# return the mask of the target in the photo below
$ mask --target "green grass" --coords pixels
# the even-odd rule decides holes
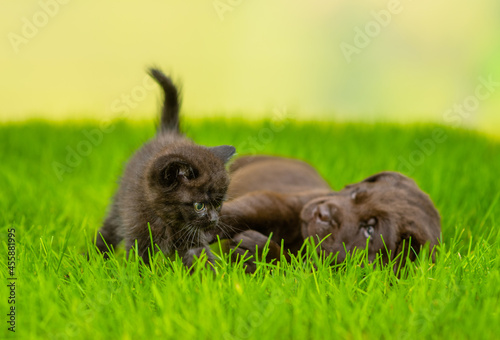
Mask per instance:
[[[500,335],[500,143],[469,131],[443,128],[447,139],[426,155],[410,174],[432,198],[442,216],[443,243],[433,264],[424,255],[404,269],[409,273],[398,279],[388,267],[362,266],[362,254],[349,259],[341,268],[332,269],[307,248],[289,264],[280,262],[277,266],[259,265],[255,275],[245,275],[241,264],[229,264],[226,256],[218,263],[216,276],[201,267],[191,276],[178,262],[158,257],[153,270],[141,270],[137,259],[126,260],[123,251],[107,262],[94,253],[88,262],[83,255],[100,225],[124,163],[134,150],[153,135],[155,126],[151,122],[132,125],[118,122],[78,165],[58,177],[53,168],[54,162],[65,164],[69,146],[74,149],[86,138],[82,131],[96,129],[98,122],[58,124],[34,121],[22,124],[0,125],[0,217],[3,254],[1,258],[0,312],[3,316],[0,338],[12,336],[7,330],[8,297],[7,258],[7,228],[16,229],[16,336],[21,339],[139,339],[143,338],[222,339],[279,339],[476,338],[493,339]],[[270,122],[246,123],[242,121],[205,120],[186,122],[188,136],[205,145],[234,144],[240,152],[255,152],[291,156],[307,160],[337,189],[382,170],[397,170],[401,157],[408,159],[417,148],[415,141],[430,138],[436,126],[400,126],[385,124],[286,123],[282,130],[273,132]]]

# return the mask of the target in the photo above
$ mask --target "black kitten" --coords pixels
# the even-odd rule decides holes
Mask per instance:
[[[137,243],[137,251],[145,263],[149,263],[149,254],[152,243],[156,245],[167,257],[177,251],[186,265],[190,266],[194,255],[199,255],[204,248],[210,260],[212,256],[208,248],[208,241],[215,228],[219,228],[219,214],[229,183],[229,179],[224,165],[236,151],[234,147],[226,145],[209,148],[195,144],[184,136],[179,130],[179,97],[177,89],[170,79],[157,69],[151,69],[150,74],[164,90],[164,101],[161,117],[161,123],[156,136],[135,153],[127,165],[109,212],[97,237],[96,244],[100,251],[104,253],[125,239],[127,252]]]

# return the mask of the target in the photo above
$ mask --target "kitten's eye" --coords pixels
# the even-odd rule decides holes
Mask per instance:
[[[206,208],[204,203],[194,203],[193,205],[195,210],[198,212],[201,212],[205,210]]]
[[[215,207],[217,211],[218,210],[219,211],[220,210],[222,206],[222,202],[219,203],[215,205],[217,206]]]

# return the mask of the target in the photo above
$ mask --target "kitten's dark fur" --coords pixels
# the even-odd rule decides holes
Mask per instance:
[[[164,90],[164,101],[161,117],[161,123],[156,136],[135,153],[127,165],[119,187],[103,225],[97,236],[96,245],[101,252],[105,253],[124,239],[127,252],[137,243],[138,254],[142,257],[145,263],[149,263],[148,251],[153,243],[167,256],[171,255],[177,250],[186,265],[191,265],[194,255],[199,255],[205,248],[210,261],[212,255],[208,249],[208,239],[214,228],[218,228],[219,212],[229,184],[229,179],[224,165],[235,152],[234,147],[225,145],[209,148],[195,144],[184,136],[179,130],[179,94],[171,79],[156,69],[151,69],[150,74]],[[149,222],[153,241],[150,240]]]

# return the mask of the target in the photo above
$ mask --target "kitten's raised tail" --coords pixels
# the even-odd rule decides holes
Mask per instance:
[[[179,114],[180,104],[179,93],[176,87],[170,78],[164,74],[161,70],[154,68],[150,68],[149,73],[163,89],[164,95],[164,99],[159,130],[159,132],[171,132],[180,133]]]

